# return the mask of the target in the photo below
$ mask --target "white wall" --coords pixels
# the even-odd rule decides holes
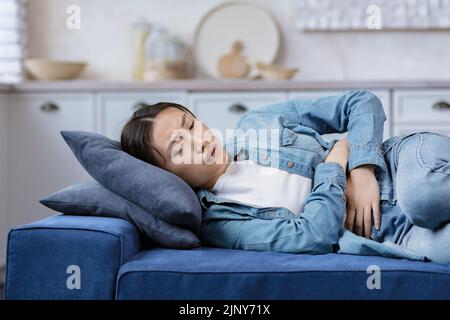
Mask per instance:
[[[89,0],[28,0],[29,4],[30,55],[36,57],[83,59],[91,63],[83,77],[92,78],[126,80],[131,78],[132,40],[132,23],[138,16],[146,16],[150,21],[165,23],[171,31],[190,43],[199,20],[210,9],[223,0]],[[450,31],[430,32],[358,32],[336,33],[304,33],[294,30],[291,13],[291,0],[243,0],[261,5],[272,12],[280,24],[284,40],[284,45],[276,62],[289,66],[300,66],[301,70],[296,77],[303,79],[326,79],[330,80],[355,79],[450,79]],[[81,31],[70,31],[65,28],[66,9],[69,4],[78,4],[81,8],[82,20]]]
[[[9,226],[8,218],[7,197],[7,169],[6,165],[7,151],[7,129],[6,131],[7,121],[6,96],[0,94],[0,267],[5,264],[6,258],[6,243]]]

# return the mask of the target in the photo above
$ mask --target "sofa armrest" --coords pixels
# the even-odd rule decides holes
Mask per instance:
[[[128,221],[116,218],[84,216],[69,216],[60,214],[29,224],[13,228],[10,232],[8,238],[6,279],[5,284],[5,299],[114,299],[117,274],[120,267],[141,249],[139,234],[136,228]]]

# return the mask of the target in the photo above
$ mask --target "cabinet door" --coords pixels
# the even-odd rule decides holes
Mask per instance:
[[[389,90],[370,90],[381,100],[387,119],[384,124],[384,135],[383,139],[385,140],[392,136],[391,127],[391,121],[392,123],[390,108],[391,110],[390,98],[390,94]],[[315,90],[317,91],[294,91],[289,93],[289,99],[315,99],[321,97],[344,94],[343,93],[348,90],[341,90],[339,91],[335,90],[331,91],[327,90],[328,91]],[[327,140],[337,138],[341,139],[347,136],[347,133],[343,134],[327,134],[322,136]]]
[[[0,95],[0,268],[5,264],[6,258],[6,250],[7,236],[9,228],[8,216],[7,199],[7,99],[6,95]]]
[[[395,90],[393,98],[394,102],[395,118],[396,123],[406,123],[404,124],[415,123],[426,124],[428,126],[436,124],[450,124],[450,90],[438,90]]]
[[[189,106],[185,105],[185,92],[179,92],[144,93],[140,92],[130,92],[128,93],[109,93],[99,94],[97,101],[99,108],[99,128],[101,133],[115,140],[119,141],[122,128],[128,119],[132,116],[133,112],[143,104],[153,104],[159,102],[172,102],[177,103],[189,108]]]
[[[60,135],[59,130],[71,130],[94,131],[94,108],[92,96],[85,94],[25,94],[11,96],[9,102],[9,135],[8,139],[9,157],[9,175],[8,180],[10,225],[16,225],[31,222],[56,213],[37,202],[43,197],[73,183],[90,179]]]
[[[270,104],[286,100],[287,96],[285,92],[266,92],[262,93],[256,92],[241,93],[233,92],[221,92],[219,93],[199,93],[191,94],[189,100],[189,105],[193,108],[194,112],[198,118],[205,122],[207,126],[211,129],[222,142],[226,140],[226,129],[234,129],[241,116],[250,110]]]

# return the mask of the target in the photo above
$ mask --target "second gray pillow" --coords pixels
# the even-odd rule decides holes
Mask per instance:
[[[121,218],[129,221],[134,224],[144,238],[148,238],[155,245],[168,248],[181,249],[188,249],[200,246],[200,241],[196,235],[189,230],[169,224],[154,216],[147,211],[124,198],[108,190],[94,180],[86,182],[72,185],[49,195],[39,201],[42,204],[58,212],[73,215],[90,215]]]

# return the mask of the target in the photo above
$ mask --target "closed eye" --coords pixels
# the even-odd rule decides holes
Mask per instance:
[[[177,155],[180,155],[181,156],[183,152],[183,146],[181,146],[179,152],[178,150]],[[195,120],[194,120],[189,128],[189,130],[192,130],[193,129],[195,124]],[[181,136],[181,140],[183,140],[182,138]]]

